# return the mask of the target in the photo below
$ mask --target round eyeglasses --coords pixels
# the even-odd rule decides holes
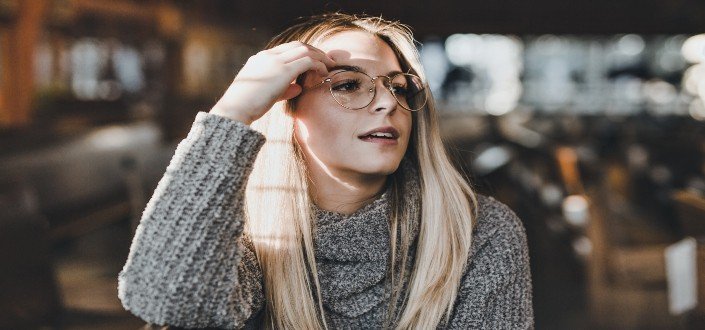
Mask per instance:
[[[308,89],[312,89],[326,83],[330,84],[329,90],[335,101],[343,107],[351,110],[355,110],[364,108],[371,104],[376,94],[376,90],[375,81],[379,78],[383,78],[384,86],[396,99],[400,106],[409,111],[419,111],[425,106],[427,99],[424,85],[420,77],[407,73],[398,73],[391,76],[382,76],[372,77],[360,71],[345,70],[337,72]]]

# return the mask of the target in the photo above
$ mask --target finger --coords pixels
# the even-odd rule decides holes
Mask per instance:
[[[326,67],[332,67],[336,65],[334,61],[320,50],[315,50],[305,46],[297,47],[288,50],[278,55],[280,59],[286,63],[292,62],[298,59],[303,57],[308,56],[323,63]]]
[[[316,63],[315,63],[319,76],[324,77],[328,76],[329,72],[328,68],[326,66],[323,62],[318,62]]]
[[[266,52],[274,54],[279,54],[286,51],[297,47],[306,45],[302,42],[298,41],[292,41],[290,42],[284,43],[276,46],[269,49],[266,49],[265,52]]]
[[[336,65],[335,61],[326,54],[321,50],[309,45],[302,45],[296,47],[290,48],[283,52],[279,54],[280,59],[287,63],[295,60],[301,57],[306,56],[310,56],[315,58],[322,62],[327,66],[332,67]]]
[[[289,66],[299,75],[310,70],[314,70],[321,76],[328,76],[328,71],[324,63],[311,57],[306,56],[293,61],[287,64]]]
[[[277,55],[278,58],[285,63],[292,62],[300,58],[307,56],[313,55],[314,52],[307,47],[303,46],[296,46],[298,47],[291,48]]]
[[[331,67],[336,65],[336,64],[335,60],[330,57],[327,53],[320,49],[313,46],[309,45],[310,48],[314,50],[323,55],[324,60],[322,61],[327,65],[325,66]]]
[[[321,78],[322,78],[326,77],[329,73],[328,69],[326,67],[322,62],[316,61],[315,63],[314,61],[312,68],[308,71],[312,71],[315,75],[316,74]]]

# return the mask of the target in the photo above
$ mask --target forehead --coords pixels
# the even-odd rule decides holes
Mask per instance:
[[[345,31],[333,34],[320,42],[315,46],[328,54],[332,59],[340,64],[359,66],[366,70],[371,70],[376,71],[381,74],[394,70],[400,70],[400,66],[394,52],[389,45],[379,38],[367,32],[361,31]]]

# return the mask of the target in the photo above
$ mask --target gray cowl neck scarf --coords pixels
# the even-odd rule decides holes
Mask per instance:
[[[314,238],[315,253],[324,306],[335,312],[351,318],[356,317],[369,311],[383,302],[388,302],[389,292],[385,289],[390,246],[389,219],[391,207],[390,198],[391,190],[389,184],[383,193],[375,199],[350,215],[324,210],[313,203],[312,207],[317,217],[317,228]],[[420,187],[418,169],[405,157],[401,162],[398,171],[404,171],[404,195],[412,205],[412,232],[411,243],[418,235],[420,196]],[[412,260],[408,260],[407,267],[412,264]],[[414,252],[412,243],[411,256]]]

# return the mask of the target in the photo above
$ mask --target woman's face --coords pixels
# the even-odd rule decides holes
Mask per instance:
[[[331,95],[327,83],[306,92],[299,96],[294,114],[296,124],[295,135],[304,152],[308,162],[315,162],[329,173],[365,174],[374,176],[391,174],[396,170],[407,148],[412,125],[412,114],[398,104],[395,97],[382,85],[381,78],[376,80],[376,94],[372,102],[365,108],[354,110],[347,109],[338,104]],[[327,53],[339,66],[356,66],[369,76],[387,75],[394,71],[402,71],[399,63],[392,49],[384,41],[364,31],[346,31],[332,35],[320,43],[312,45]],[[393,127],[398,133],[396,140],[362,139],[361,136],[370,131],[382,127]],[[304,83],[304,89],[311,88],[324,78],[315,73],[309,72]],[[330,69],[329,76],[341,69]]]

